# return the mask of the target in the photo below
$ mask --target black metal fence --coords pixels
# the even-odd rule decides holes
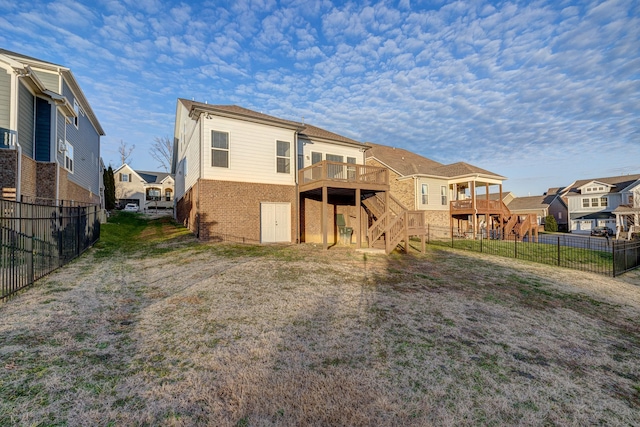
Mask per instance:
[[[640,267],[640,241],[617,241],[613,243],[613,275],[615,276],[631,270]]]
[[[0,199],[0,301],[6,299],[45,275],[74,259],[97,241],[100,235],[99,206],[62,201],[46,204],[26,203]]]
[[[521,241],[511,236],[505,240],[497,233],[461,236],[448,227],[428,226],[427,243],[432,244],[514,258],[530,261],[614,276],[638,267],[640,263],[640,242],[625,242],[603,237],[597,237],[563,234],[539,234],[537,238],[526,238]]]

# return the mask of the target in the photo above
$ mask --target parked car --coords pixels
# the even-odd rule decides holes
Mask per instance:
[[[129,203],[124,207],[124,211],[134,212],[138,212],[138,205],[133,203]]]
[[[608,227],[604,226],[598,226],[591,230],[591,236],[614,236],[614,233],[612,229]]]

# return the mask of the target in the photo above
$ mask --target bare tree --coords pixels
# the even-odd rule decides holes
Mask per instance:
[[[162,167],[167,173],[170,169],[172,158],[172,154],[173,146],[172,142],[169,137],[155,137],[154,142],[151,147],[150,154],[152,158],[159,162],[158,167]]]
[[[120,156],[121,161],[121,165],[127,163],[130,158],[132,153],[135,148],[135,144],[131,146],[128,146],[128,144],[122,140],[121,140],[118,148],[118,152]]]

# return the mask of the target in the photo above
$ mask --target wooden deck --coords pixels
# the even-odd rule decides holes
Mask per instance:
[[[389,191],[389,174],[388,169],[374,166],[326,161],[322,161],[299,171],[299,193],[325,188],[355,189],[366,190],[376,192]]]
[[[506,215],[510,214],[504,203],[500,200],[489,200],[477,198],[474,204],[472,199],[453,201],[450,204],[450,212],[452,216],[461,215],[482,215],[486,214],[491,215],[499,215],[501,214]]]

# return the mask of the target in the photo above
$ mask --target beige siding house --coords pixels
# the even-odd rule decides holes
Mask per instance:
[[[157,172],[134,170],[127,164],[125,163],[114,171],[114,176],[116,192],[116,198],[119,206],[122,207],[129,203],[133,203],[137,205],[140,211],[147,211],[151,209],[172,209],[174,205],[174,189],[175,185],[173,176],[165,172]]]

